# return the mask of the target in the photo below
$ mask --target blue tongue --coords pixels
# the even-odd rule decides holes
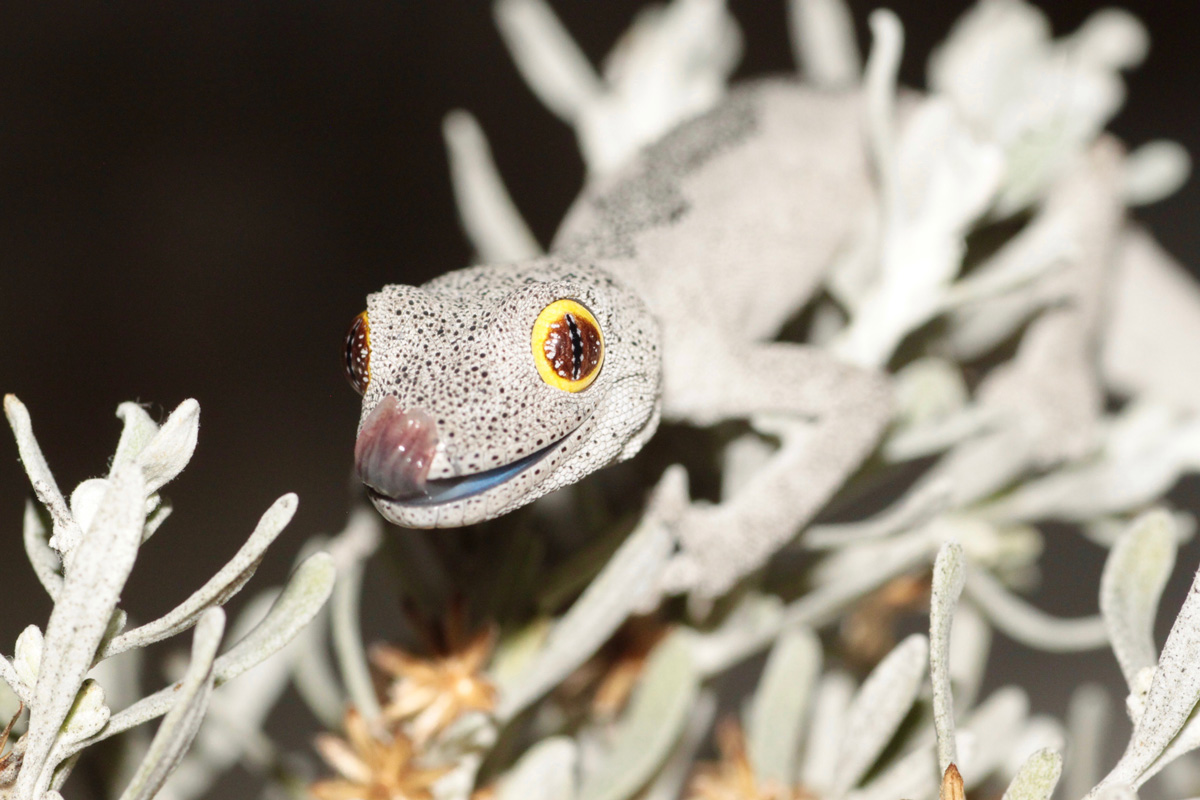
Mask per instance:
[[[506,465],[464,477],[428,480],[425,485],[425,495],[420,497],[404,498],[405,505],[422,506],[444,504],[479,494],[501,484],[515,476],[546,453],[551,448],[544,448]]]

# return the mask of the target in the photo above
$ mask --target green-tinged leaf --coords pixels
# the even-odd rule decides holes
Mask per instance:
[[[1031,755],[1018,772],[1004,793],[1002,800],[1049,800],[1059,779],[1062,769],[1062,758],[1059,753],[1043,748]]]
[[[68,741],[78,741],[95,734],[106,724],[112,713],[106,704],[104,690],[96,681],[89,679],[84,682],[64,723],[64,738]]]
[[[673,752],[647,788],[640,796],[640,800],[676,800],[682,795],[683,787],[693,771],[697,753],[708,737],[717,708],[716,694],[712,690],[702,689],[691,711],[683,733]]]
[[[133,462],[158,432],[159,426],[142,406],[133,402],[124,402],[118,406],[116,414],[123,422],[123,429],[113,459],[113,467],[123,462]]]
[[[911,707],[924,680],[928,658],[928,641],[923,635],[913,634],[897,645],[869,675],[848,709],[833,779],[833,796],[843,796],[863,777],[891,739]]]
[[[615,743],[602,765],[585,779],[579,793],[580,800],[624,800],[633,796],[644,786],[667,759],[683,731],[699,691],[699,677],[689,644],[682,633],[674,633],[661,642],[652,654],[614,738]]]
[[[552,620],[545,617],[536,617],[522,627],[501,637],[496,646],[488,671],[495,683],[502,684],[512,684],[527,670],[544,646],[547,637],[552,628]]]
[[[156,794],[184,756],[197,733],[204,717],[214,684],[213,665],[224,629],[225,617],[223,610],[214,608],[205,612],[197,623],[193,640],[191,660],[186,673],[179,685],[174,705],[166,715],[136,773],[121,796],[121,800],[149,800]]]
[[[820,643],[811,631],[803,628],[785,633],[772,649],[750,707],[747,728],[747,742],[751,762],[759,779],[775,781],[784,786],[795,783],[800,743],[816,681],[820,674],[822,655]]]
[[[514,766],[500,780],[498,790],[498,800],[573,800],[576,791],[575,776],[578,759],[578,749],[573,740],[563,735],[542,740],[529,749]]]
[[[1155,665],[1158,656],[1153,637],[1153,627],[1161,595],[1175,563],[1177,537],[1173,518],[1165,510],[1147,512],[1136,520],[1114,545],[1106,562],[1101,581],[1100,606],[1114,652],[1129,687],[1133,690],[1139,671]]]

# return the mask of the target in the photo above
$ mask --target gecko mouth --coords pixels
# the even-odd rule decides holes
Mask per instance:
[[[567,437],[563,437],[536,451],[508,464],[468,475],[425,481],[423,494],[395,499],[368,486],[373,494],[404,506],[425,507],[446,504],[481,494],[511,479],[544,458]]]
[[[511,462],[491,469],[453,477],[430,479],[428,474],[437,454],[438,440],[434,420],[426,413],[417,409],[402,410],[393,396],[383,399],[365,420],[356,442],[355,455],[356,472],[374,499],[396,505],[413,508],[425,508],[446,505],[483,494],[523,474],[570,438],[577,428],[549,444]]]

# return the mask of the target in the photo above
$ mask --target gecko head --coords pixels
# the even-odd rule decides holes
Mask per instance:
[[[367,310],[356,319],[346,340],[346,369],[363,400],[355,453],[356,470],[381,514],[398,525],[421,528],[462,526],[499,516],[612,462],[633,455],[653,432],[658,419],[660,367],[657,325],[638,296],[603,271],[549,258],[516,264],[474,267],[450,273],[422,286],[389,285],[368,297]]]

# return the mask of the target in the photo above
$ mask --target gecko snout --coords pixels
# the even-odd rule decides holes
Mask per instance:
[[[434,420],[427,414],[417,409],[402,410],[396,398],[388,395],[369,414],[358,435],[355,448],[355,465],[358,476],[365,485],[390,498],[398,500],[409,499],[425,495],[427,476],[437,448],[437,438]]]

